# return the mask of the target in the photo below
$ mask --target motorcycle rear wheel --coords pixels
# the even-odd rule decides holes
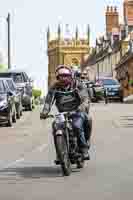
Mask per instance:
[[[79,160],[78,158],[77,165],[78,170],[79,169],[84,168],[85,161],[81,158]]]

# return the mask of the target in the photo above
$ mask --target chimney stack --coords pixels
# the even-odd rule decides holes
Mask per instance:
[[[125,25],[127,25],[129,29],[129,33],[132,29],[133,31],[133,0],[128,1],[130,0],[124,0],[123,8],[124,12],[124,19]]]
[[[106,31],[107,35],[111,33],[112,33],[112,29],[115,28],[119,28],[119,14],[117,10],[117,7],[110,6],[112,7],[108,6],[107,5],[106,16]]]

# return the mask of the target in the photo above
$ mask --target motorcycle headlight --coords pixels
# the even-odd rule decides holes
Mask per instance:
[[[7,106],[8,102],[7,104],[7,98],[8,97],[5,96],[1,97],[0,102],[0,107],[4,107]]]
[[[119,91],[119,88],[115,88],[112,90],[116,91]]]
[[[22,87],[18,87],[17,90],[18,93],[19,91],[22,95],[24,92],[24,88]]]

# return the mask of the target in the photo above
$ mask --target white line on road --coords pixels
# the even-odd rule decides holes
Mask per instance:
[[[26,160],[23,158],[24,157],[20,158],[10,163],[4,167],[1,168],[3,169],[0,169],[1,170],[6,169],[12,167],[17,164],[20,163],[24,162]],[[37,151],[42,152],[48,147],[48,144],[44,144],[42,145],[41,145],[34,150],[29,153],[39,152]]]
[[[5,169],[9,168],[17,164],[18,163],[25,161],[24,160],[24,158],[21,158],[17,160],[11,163],[10,163],[4,167],[2,168]]]
[[[43,152],[48,146],[48,144],[44,144],[40,146],[35,149],[35,151]]]

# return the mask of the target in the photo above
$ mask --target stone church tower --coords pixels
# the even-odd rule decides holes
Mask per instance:
[[[47,42],[48,50],[47,48],[48,62],[48,86],[52,84],[52,83],[55,79],[55,70],[58,65],[63,64],[74,66],[74,65],[79,66],[81,61],[82,57],[83,56],[89,53],[90,49],[90,29],[88,25],[87,32],[87,39],[79,39],[79,33],[78,28],[76,28],[75,33],[75,37],[73,38],[63,38],[61,35],[61,29],[60,25],[58,25],[57,36],[58,37],[53,40],[50,39],[50,31],[48,27],[47,34]]]

